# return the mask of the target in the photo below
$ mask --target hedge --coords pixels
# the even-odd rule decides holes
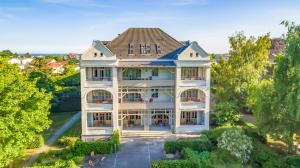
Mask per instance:
[[[166,153],[172,153],[181,152],[183,148],[189,148],[193,150],[201,152],[204,151],[210,151],[212,148],[211,144],[208,138],[206,137],[201,137],[200,139],[194,140],[182,140],[170,141],[166,141],[164,144],[164,149]]]
[[[184,148],[181,153],[184,160],[169,160],[153,161],[152,164],[152,168],[208,168],[212,167],[213,161],[211,160],[211,156],[209,152],[206,151],[202,152],[199,153],[188,148]]]
[[[292,167],[292,166],[296,167],[300,167],[300,155],[295,155],[293,156],[289,156],[285,158],[285,161],[287,164],[288,165]]]
[[[253,150],[251,155],[251,159],[252,167],[270,167],[275,168],[286,167],[284,164],[284,162],[277,153],[267,146],[263,144],[258,141],[254,140],[253,145]]]
[[[76,141],[76,142],[72,150],[76,155],[88,155],[92,152],[94,152],[96,154],[110,154],[114,152],[114,144],[116,144],[117,152],[120,148],[120,135],[118,131],[115,131],[112,136],[110,140],[106,141],[102,140],[97,140],[93,142],[84,142],[80,140]]]
[[[38,148],[42,147],[44,144],[44,139],[42,135],[37,135],[31,143],[29,144],[27,148],[29,149]]]
[[[109,154],[114,152],[114,145],[115,143],[118,151],[120,148],[120,135],[118,131],[114,131],[112,136],[110,140],[105,141],[103,140],[99,140],[92,142],[84,142],[77,138],[71,137],[64,137],[60,139],[60,143],[61,143],[70,147],[63,150],[54,151],[50,151],[46,153],[42,153],[38,158],[36,163],[33,165],[36,167],[48,167],[46,166],[55,167],[73,167],[75,164],[80,165],[83,160],[85,155],[90,155],[92,151],[96,154]],[[75,139],[77,141],[74,143]]]
[[[70,137],[65,136],[61,137],[58,141],[58,144],[66,147],[73,147],[75,144],[79,139],[78,137]]]

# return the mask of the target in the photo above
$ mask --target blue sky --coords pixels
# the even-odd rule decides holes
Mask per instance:
[[[0,0],[0,50],[9,49],[15,52],[48,53],[65,53],[74,52],[81,53],[91,45],[92,40],[110,40],[120,33],[130,27],[159,27],[174,37],[179,40],[188,40],[197,41],[206,51],[214,53],[227,53],[229,48],[228,37],[238,31],[243,31],[248,35],[258,36],[270,32],[271,37],[278,37],[285,32],[285,28],[279,24],[282,20],[286,19],[300,24],[300,1],[296,0]]]

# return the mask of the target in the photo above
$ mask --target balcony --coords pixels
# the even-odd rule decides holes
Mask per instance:
[[[112,79],[111,77],[108,77],[104,78],[87,78],[85,82],[85,86],[88,87],[101,87],[108,86],[112,86]]]
[[[206,86],[206,81],[204,77],[181,77],[180,86],[187,86],[191,87],[196,86]]]
[[[204,102],[196,101],[191,101],[189,102],[181,102],[180,107],[180,109],[184,110],[197,109],[203,109],[205,108],[205,104]]]
[[[113,108],[113,104],[96,103],[95,103],[87,103],[86,105],[86,109],[90,111],[103,111],[112,110]]]
[[[175,86],[175,80],[160,78],[152,79],[154,78],[121,78],[123,79],[119,79],[119,86],[123,86],[140,87],[150,87],[167,86]]]
[[[121,110],[125,110],[125,109],[129,110],[142,109],[161,109],[170,108],[174,108],[174,103],[172,102],[122,102],[124,103],[119,103],[119,109]]]

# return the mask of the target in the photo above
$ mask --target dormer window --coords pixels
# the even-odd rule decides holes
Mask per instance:
[[[196,53],[196,57],[199,57],[199,53]]]
[[[146,54],[147,53],[146,50],[146,44],[140,44],[140,53],[142,54]]]
[[[94,56],[95,57],[97,57],[97,53],[95,51]]]
[[[161,48],[160,44],[156,44],[156,52],[157,54],[161,54]]]
[[[190,53],[190,57],[193,57],[193,53]]]
[[[133,54],[134,52],[134,44],[130,43],[132,44],[129,44],[129,47],[128,54]]]
[[[100,56],[103,57],[103,53],[101,51]]]

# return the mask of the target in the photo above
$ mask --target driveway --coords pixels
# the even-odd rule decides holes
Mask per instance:
[[[152,161],[156,160],[160,160],[164,159],[163,149],[163,145],[166,140],[174,140],[180,138],[198,138],[200,135],[173,135],[169,136],[161,137],[130,137],[122,138],[121,147],[120,151],[115,154],[105,155],[86,156],[84,163],[81,167],[87,167],[108,168],[151,168]]]
[[[106,155],[97,155],[93,157],[87,157],[85,160],[85,164],[81,167],[88,167],[111,168],[150,168],[152,160],[160,160],[164,158],[163,151],[163,144],[166,138],[161,137],[159,138],[122,138],[122,142],[120,151],[116,154]]]

